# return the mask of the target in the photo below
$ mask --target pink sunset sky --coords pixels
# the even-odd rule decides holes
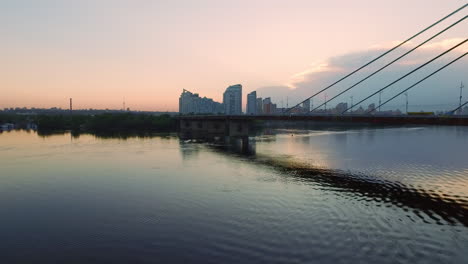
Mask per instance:
[[[127,106],[134,110],[177,111],[179,94],[183,88],[220,101],[223,92],[228,85],[242,83],[244,96],[249,92],[267,87],[282,86],[295,89],[307,74],[319,71],[335,70],[325,67],[330,59],[389,46],[412,35],[466,3],[460,0],[394,0],[390,1],[360,0],[353,1],[333,0],[324,1],[302,0],[275,1],[245,0],[229,1],[217,0],[156,1],[142,0],[122,1],[118,0],[42,1],[11,0],[0,2],[1,63],[0,68],[0,107],[68,107],[68,98],[72,97],[76,108],[120,109],[124,97]],[[467,22],[465,21],[433,42],[433,47],[466,38]],[[430,32],[435,33],[468,13],[467,8]],[[430,33],[418,38],[417,43],[429,37]]]

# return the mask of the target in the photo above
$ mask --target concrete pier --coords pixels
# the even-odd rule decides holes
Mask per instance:
[[[209,137],[218,136],[241,137],[247,137],[249,132],[249,125],[250,121],[246,120],[236,119],[232,120],[228,117],[213,119],[206,119],[201,116],[199,117],[187,117],[189,118],[182,117],[179,119],[180,125],[180,133],[187,135],[191,135],[197,138],[202,138],[205,136]]]

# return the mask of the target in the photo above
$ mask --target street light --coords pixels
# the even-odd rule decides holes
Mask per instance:
[[[327,109],[327,94],[325,93],[324,95],[325,101],[324,105],[325,109],[325,113]]]
[[[406,114],[408,114],[408,94],[406,91],[404,94],[406,98]]]
[[[379,103],[378,112],[380,112],[381,98],[382,91],[380,91],[379,94]]]

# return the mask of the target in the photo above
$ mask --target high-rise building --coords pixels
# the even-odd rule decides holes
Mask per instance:
[[[307,99],[302,105],[304,113],[309,113],[310,111],[310,99]]]
[[[257,115],[259,115],[263,114],[263,103],[262,103],[263,101],[261,97],[260,97],[256,99],[256,107]]]
[[[241,115],[242,113],[242,85],[238,84],[237,85],[233,85],[228,87],[224,93],[223,95],[223,99],[224,111],[226,115]]]
[[[214,101],[212,99],[204,97],[202,98],[196,93],[192,93],[189,91],[184,89],[179,99],[179,113],[184,114],[188,114],[192,113],[197,114],[212,114],[223,113],[224,111],[222,104]]]
[[[272,103],[271,104],[270,113],[273,114],[277,114],[277,105]]]
[[[257,100],[256,91],[253,91],[247,95],[247,103],[246,108],[248,116],[249,115],[256,115],[257,113]]]
[[[263,114],[272,114],[272,104],[271,99],[272,98],[268,97],[264,99],[263,98],[262,106]]]
[[[373,103],[369,104],[367,111],[370,112],[375,110],[376,109],[375,104],[376,103]]]
[[[345,111],[348,107],[348,104],[344,102],[342,102],[338,104],[337,105],[335,108],[336,112],[335,110],[334,113],[339,114],[340,114]]]

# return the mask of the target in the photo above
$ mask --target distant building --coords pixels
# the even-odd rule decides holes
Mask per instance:
[[[272,102],[270,109],[270,114],[277,114],[277,104],[273,104]]]
[[[270,114],[274,113],[272,107],[273,109],[273,105],[270,97],[266,97],[268,98],[263,99],[262,106],[263,114]]]
[[[364,114],[365,112],[364,108],[360,105],[358,109],[352,112],[354,114]]]
[[[468,115],[468,106],[465,106],[463,109],[462,114],[464,115]]]
[[[336,114],[340,114],[345,111],[348,107],[348,104],[344,102],[342,102],[338,104],[337,105],[335,109],[336,110]]]
[[[256,107],[257,115],[259,115],[263,114],[263,101],[261,97],[259,98],[257,98],[256,101]]]
[[[283,107],[282,108],[278,108],[277,106],[276,110],[276,114],[280,114],[279,115],[287,113],[285,111],[288,109]]]
[[[184,114],[215,114],[224,112],[222,104],[214,101],[212,99],[204,97],[202,99],[197,93],[193,93],[189,91],[184,89],[179,99],[179,113]]]
[[[307,100],[291,108],[287,107],[279,112],[278,110],[275,112],[282,113],[287,110],[289,114],[300,115],[307,115],[311,113],[311,101],[312,100],[308,99]]]
[[[228,87],[224,93],[223,96],[224,113],[227,115],[241,115],[242,113],[242,85],[238,84],[237,85],[233,85]]]
[[[311,104],[310,103],[310,99],[308,99],[304,102],[303,102],[302,106],[304,113],[309,113],[310,111]]]
[[[257,115],[257,100],[256,91],[253,91],[247,95],[247,104],[246,108],[248,116],[249,115]]]

